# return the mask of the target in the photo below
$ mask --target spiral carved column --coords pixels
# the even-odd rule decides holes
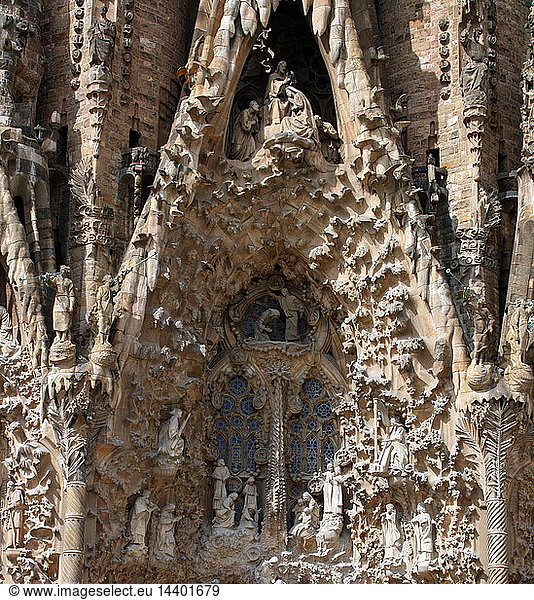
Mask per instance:
[[[85,553],[84,547],[85,514],[86,492],[86,486],[85,482],[79,481],[67,481],[65,496],[65,511],[63,533],[63,544],[60,563],[60,567],[59,582],[70,584],[81,583],[83,571]]]
[[[507,510],[506,500],[498,497],[487,500],[488,510],[488,550],[489,584],[504,584],[508,583],[509,560],[508,553]]]

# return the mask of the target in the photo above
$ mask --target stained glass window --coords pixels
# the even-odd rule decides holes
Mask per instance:
[[[254,394],[246,378],[239,376],[235,376],[229,380],[227,385],[223,392],[221,406],[219,413],[214,422],[216,433],[216,441],[219,457],[224,459],[227,466],[234,475],[246,472],[251,473],[257,469],[254,461],[257,444],[257,436],[261,428],[257,412],[254,407]]]
[[[301,411],[290,419],[288,426],[290,472],[297,477],[310,477],[315,473],[326,469],[328,463],[332,461],[337,448],[336,443],[337,430],[331,401],[325,389],[323,382],[314,378],[308,378],[303,383],[301,391]]]

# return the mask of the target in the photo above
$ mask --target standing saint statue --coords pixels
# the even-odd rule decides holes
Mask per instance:
[[[8,481],[7,486],[7,501],[8,517],[6,541],[6,548],[18,548],[22,547],[23,539],[23,526],[25,501],[23,489],[20,485],[16,485],[12,481]]]
[[[259,113],[260,107],[257,101],[253,100],[248,107],[241,111],[236,121],[232,138],[230,154],[229,158],[241,161],[247,161],[256,152],[256,136],[260,127]]]
[[[324,507],[323,505],[324,515],[334,515],[338,516],[343,514],[343,505],[342,486],[343,478],[341,475],[341,471],[339,466],[334,467],[332,463],[327,464],[327,470],[324,475],[323,494]]]
[[[254,477],[249,477],[243,489],[244,500],[242,513],[240,521],[240,524],[246,528],[257,529],[259,516],[258,505],[258,493]]]
[[[116,25],[106,17],[108,8],[104,5],[101,9],[100,17],[93,23],[88,32],[89,46],[90,65],[99,65],[109,67],[113,59],[116,31]]]
[[[73,316],[76,300],[73,283],[70,278],[70,267],[62,265],[58,274],[45,274],[44,279],[55,291],[55,296],[52,315],[53,317],[53,328],[56,334],[54,343],[61,342],[70,341],[70,332],[73,320]]]
[[[158,507],[150,498],[150,491],[145,489],[137,499],[131,512],[130,521],[130,528],[132,545],[143,547],[146,545],[145,540],[148,527],[152,514]]]
[[[429,564],[432,559],[433,550],[432,520],[423,503],[417,504],[417,513],[411,521],[414,537],[414,569],[419,571],[427,569]]]
[[[281,289],[281,297],[277,297],[286,318],[285,329],[285,342],[296,342],[300,341],[300,337],[298,327],[298,321],[299,317],[303,312],[303,306],[299,299],[290,293],[287,287]]]
[[[384,561],[396,560],[401,558],[402,542],[402,534],[399,527],[395,505],[388,503],[384,512],[381,517],[384,546]]]
[[[388,435],[382,444],[382,450],[378,459],[379,468],[381,472],[387,472],[390,468],[401,469],[405,467],[408,463],[408,450],[406,442],[406,432],[405,428],[397,416],[393,415],[390,420],[390,427]]]
[[[217,463],[212,475],[214,479],[213,507],[214,511],[221,508],[223,500],[227,497],[226,484],[227,479],[230,477],[230,472],[223,459],[218,459]]]
[[[105,275],[96,293],[96,299],[87,317],[88,321],[92,324],[96,332],[95,344],[104,344],[109,343],[109,335],[111,328],[113,316],[113,299],[117,291],[117,282],[109,275]]]

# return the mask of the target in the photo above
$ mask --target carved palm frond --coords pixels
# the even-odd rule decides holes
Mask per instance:
[[[481,433],[479,427],[470,419],[466,417],[462,417],[456,424],[456,433],[463,446],[463,457],[471,464],[479,485],[483,491],[485,499],[487,496],[487,477],[486,462],[483,451]]]
[[[92,165],[90,159],[82,159],[72,172],[69,183],[72,195],[76,200],[80,206],[89,207],[95,205],[98,192],[94,179]]]
[[[482,447],[486,461],[488,485],[497,497],[502,497],[504,493],[507,455],[514,440],[514,430],[517,425],[516,415],[512,405],[507,401],[500,400],[494,403],[487,412],[484,422],[484,429],[482,437]]]

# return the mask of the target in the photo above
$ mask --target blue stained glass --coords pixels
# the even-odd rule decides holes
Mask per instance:
[[[240,427],[242,423],[242,419],[241,418],[236,416],[232,418],[232,426],[235,427]]]
[[[224,414],[228,414],[232,412],[234,407],[234,402],[231,396],[227,395],[224,395],[222,399],[222,405],[220,411]]]
[[[332,416],[332,412],[331,407],[329,402],[325,401],[318,403],[315,408],[315,412],[317,416],[324,419],[329,418]]]
[[[217,429],[225,429],[227,426],[226,421],[223,419],[219,419],[221,418],[217,419],[216,418],[215,425]]]
[[[249,421],[248,424],[248,428],[252,431],[258,431],[259,427],[259,423],[256,421]]]
[[[247,469],[251,472],[255,470],[255,461],[254,461],[256,449],[256,441],[254,437],[250,437],[247,442],[246,461],[247,465]]]
[[[303,430],[301,429],[303,428],[301,423],[299,422],[295,422],[291,424],[290,428],[291,432],[296,433],[298,433]]]
[[[315,472],[319,470],[318,461],[318,441],[314,438],[311,437],[306,440],[306,470],[309,474]]]
[[[301,471],[301,444],[300,440],[296,439],[291,443],[292,455],[291,461],[292,463],[292,468],[293,472],[300,473]]]
[[[240,409],[243,414],[248,416],[253,414],[255,411],[253,403],[253,398],[252,396],[248,396],[243,400],[241,402]]]
[[[300,415],[301,418],[305,418],[309,416],[311,413],[310,406],[308,402],[304,401],[302,401],[302,407]]]
[[[216,445],[218,449],[218,457],[223,459],[226,460],[226,439],[222,436],[217,434],[216,439]]]
[[[234,433],[231,438],[230,459],[230,470],[233,472],[237,472],[241,471],[242,467],[242,437],[240,434]]]
[[[239,397],[243,396],[248,390],[248,383],[246,379],[242,377],[238,376],[231,379],[229,383],[228,389],[234,396]]]
[[[328,423],[324,425],[323,424],[323,429],[324,433],[328,436],[333,436],[335,432],[335,428],[333,424],[332,423]]]
[[[323,385],[319,380],[315,379],[306,379],[303,384],[302,388],[305,396],[313,400],[318,400],[323,394]]]
[[[307,425],[308,430],[313,431],[317,429],[318,428],[318,424],[317,421],[313,420],[310,420]]]
[[[329,464],[327,463],[333,462],[335,451],[335,447],[334,443],[331,439],[327,439],[323,445],[323,469]]]

